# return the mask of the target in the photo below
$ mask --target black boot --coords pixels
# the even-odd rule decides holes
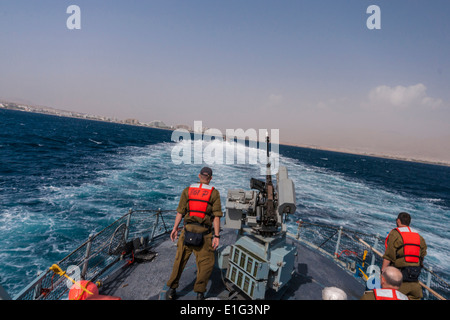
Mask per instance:
[[[167,292],[166,293],[166,300],[174,300],[176,296],[176,289],[172,288],[169,288]]]
[[[197,293],[197,300],[205,300],[204,293]]]

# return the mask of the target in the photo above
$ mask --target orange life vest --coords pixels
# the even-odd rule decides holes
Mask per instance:
[[[208,204],[213,204],[210,201],[211,195],[214,187],[204,184],[197,183],[190,186],[188,194],[189,195],[188,202],[188,212],[190,216],[195,216],[204,219],[207,214],[210,215],[211,213],[206,212]]]
[[[82,280],[83,281],[76,282],[71,288],[69,292],[69,300],[121,300],[120,297],[100,295],[97,285],[90,281]]]
[[[403,242],[404,255],[397,258],[405,258],[405,262],[415,263],[419,263],[420,255],[420,237],[418,233],[413,231],[408,227],[402,227],[394,229],[399,232],[402,238]],[[386,239],[385,245],[387,249],[387,246],[389,235]]]
[[[409,300],[407,296],[397,290],[393,289],[375,289],[373,290],[375,297],[376,300]]]

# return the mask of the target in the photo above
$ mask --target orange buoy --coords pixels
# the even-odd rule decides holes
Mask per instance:
[[[83,280],[75,283],[71,288],[69,292],[69,300],[86,300],[95,296],[99,296],[99,292],[97,287],[93,282],[85,280]]]
[[[83,281],[76,282],[72,287],[69,292],[69,300],[121,300],[120,297],[100,295],[98,288],[93,282],[85,280],[81,280]]]

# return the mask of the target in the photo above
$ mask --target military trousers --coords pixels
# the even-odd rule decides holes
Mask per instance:
[[[406,295],[407,295],[410,300],[421,300],[423,297],[423,293],[422,288],[419,282],[415,282],[403,282],[399,289],[400,292]]]
[[[215,259],[214,250],[212,246],[212,233],[203,236],[204,240],[202,246],[189,246],[184,244],[184,235],[185,231],[183,228],[177,243],[177,250],[171,276],[167,283],[167,286],[174,289],[178,288],[180,279],[183,271],[192,253],[195,255],[197,268],[197,277],[194,286],[194,291],[198,293],[202,293],[206,292],[206,288],[214,267]]]

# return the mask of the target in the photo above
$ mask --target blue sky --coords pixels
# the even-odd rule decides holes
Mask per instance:
[[[383,1],[372,0],[308,1],[229,0],[137,1],[74,0],[68,1],[2,0],[0,4],[0,98],[23,101],[52,107],[120,118],[137,118],[144,122],[158,119],[172,125],[183,123],[192,126],[195,120],[202,120],[204,126],[218,128],[266,128],[280,129],[280,139],[285,142],[367,152],[390,153],[449,160],[450,124],[450,2],[446,0],[420,1],[409,0]],[[67,7],[73,3],[81,8],[81,30],[66,29]],[[366,27],[367,7],[377,4],[381,10],[381,30],[370,30]]]

